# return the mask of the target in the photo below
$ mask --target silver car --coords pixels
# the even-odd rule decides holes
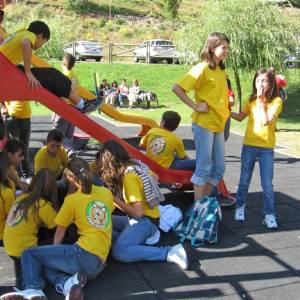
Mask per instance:
[[[96,59],[94,60],[99,61],[102,59],[103,55],[102,48],[100,44],[96,42],[92,41],[77,41],[68,44],[65,46],[64,51],[66,53],[73,54],[75,58],[77,61],[81,60],[83,61],[87,59]]]
[[[150,40],[144,41],[141,45],[134,49],[133,54],[134,52],[134,62],[138,62],[142,60],[147,60],[147,55],[149,55],[149,63],[160,62],[165,60],[169,63],[178,63],[178,58],[177,53],[174,46],[172,42],[168,40],[158,39],[154,39],[156,40]]]

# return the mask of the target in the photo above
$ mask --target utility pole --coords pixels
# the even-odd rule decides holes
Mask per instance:
[[[109,9],[109,20],[111,20],[111,12],[112,0],[110,0]]]

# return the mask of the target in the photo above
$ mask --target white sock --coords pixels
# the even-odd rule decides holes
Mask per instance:
[[[79,102],[76,104],[76,108],[81,109],[84,107],[84,103],[85,103],[83,99],[81,98]]]

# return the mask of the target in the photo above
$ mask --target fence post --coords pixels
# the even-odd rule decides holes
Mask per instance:
[[[109,46],[109,63],[112,63],[112,59],[113,49],[113,45],[110,41]]]
[[[149,42],[147,42],[146,49],[146,63],[149,64],[150,64],[151,60],[150,53],[150,46]]]

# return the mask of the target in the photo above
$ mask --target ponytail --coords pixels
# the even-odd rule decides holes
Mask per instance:
[[[82,192],[86,194],[90,194],[92,190],[92,182],[89,165],[86,161],[80,158],[77,158],[70,160],[67,167],[74,175],[81,186],[81,188]]]

